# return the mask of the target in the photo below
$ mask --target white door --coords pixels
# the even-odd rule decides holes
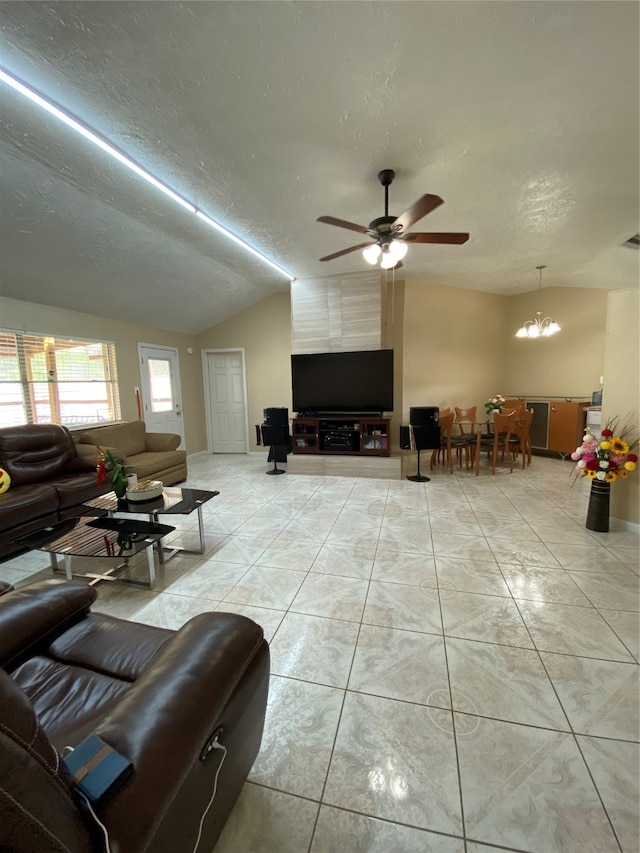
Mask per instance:
[[[182,408],[178,352],[175,348],[153,346],[139,343],[138,348],[140,364],[142,403],[142,416],[148,432],[166,432],[181,435],[180,448],[184,449],[185,445],[184,425]]]
[[[204,369],[208,407],[208,422],[210,445],[213,453],[246,453],[248,448],[247,433],[245,380],[243,351],[216,351],[204,353],[205,361]]]

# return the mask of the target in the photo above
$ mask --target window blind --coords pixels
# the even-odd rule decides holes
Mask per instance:
[[[28,423],[56,423],[71,426],[77,424],[91,424],[121,419],[115,348],[112,342],[81,340],[0,330],[0,425],[5,426]]]

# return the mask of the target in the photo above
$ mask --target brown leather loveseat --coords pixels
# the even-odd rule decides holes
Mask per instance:
[[[20,550],[14,539],[67,518],[80,515],[82,502],[109,491],[111,487],[108,480],[99,485],[97,481],[95,456],[83,456],[79,454],[71,435],[65,427],[52,424],[20,425],[0,428],[0,467],[6,470],[11,478],[11,488],[0,496],[0,559]]]
[[[66,747],[76,747],[88,734],[96,734],[135,765],[132,773],[95,812],[108,831],[111,853],[193,853],[202,827],[197,853],[210,853],[251,768],[261,742],[269,681],[269,651],[260,625],[238,614],[208,612],[191,619],[177,632],[130,622],[89,610],[97,591],[83,584],[52,580],[13,590],[0,597],[0,849],[9,853],[93,853],[105,850],[104,836],[78,794],[73,791],[60,761]],[[206,745],[215,733],[226,753],[219,749],[207,752]]]

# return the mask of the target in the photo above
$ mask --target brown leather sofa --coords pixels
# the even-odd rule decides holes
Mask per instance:
[[[210,853],[256,757],[262,736],[269,682],[269,649],[259,625],[237,614],[210,612],[194,617],[177,632],[122,620],[89,610],[96,596],[94,587],[51,579],[0,596],[0,849],[9,853],[86,853],[105,850],[103,836],[79,795],[73,790],[60,758],[67,746],[74,747],[93,732],[134,764],[133,772],[95,812],[108,831],[111,853],[190,853],[194,851],[202,817],[211,801],[217,776],[216,794],[203,821],[198,853]],[[203,758],[203,747],[217,730],[227,754],[217,749]]]
[[[66,427],[51,424],[23,425],[0,428],[0,467],[6,470],[11,478],[11,488],[0,496],[0,559],[20,550],[15,540],[21,536],[67,518],[80,515],[83,502],[109,491],[111,487],[108,480],[99,485],[97,481],[95,454],[93,458],[79,455],[75,443]]]

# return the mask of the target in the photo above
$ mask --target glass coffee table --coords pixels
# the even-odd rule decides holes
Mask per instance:
[[[124,499],[118,499],[113,491],[84,503],[88,508],[106,510],[111,517],[118,513],[131,514],[146,514],[151,522],[157,523],[160,515],[188,515],[197,510],[198,518],[199,548],[191,549],[173,541],[167,549],[158,542],[158,563],[162,565],[178,553],[205,554],[205,541],[202,508],[205,503],[219,494],[219,491],[211,491],[179,487],[165,487],[160,497],[147,501],[128,501]]]
[[[30,549],[49,553],[53,572],[61,572],[58,562],[58,556],[64,557],[64,572],[69,581],[73,576],[89,578],[92,585],[102,581],[115,581],[153,588],[156,580],[153,546],[168,534],[174,531],[175,527],[155,522],[105,516],[96,518],[83,516],[68,519],[43,528],[17,540],[22,545]],[[72,557],[95,558],[107,558],[120,560],[117,565],[108,567],[104,572],[73,572]],[[129,559],[142,551],[146,551],[148,575],[147,581],[122,576],[122,571],[129,569]]]

